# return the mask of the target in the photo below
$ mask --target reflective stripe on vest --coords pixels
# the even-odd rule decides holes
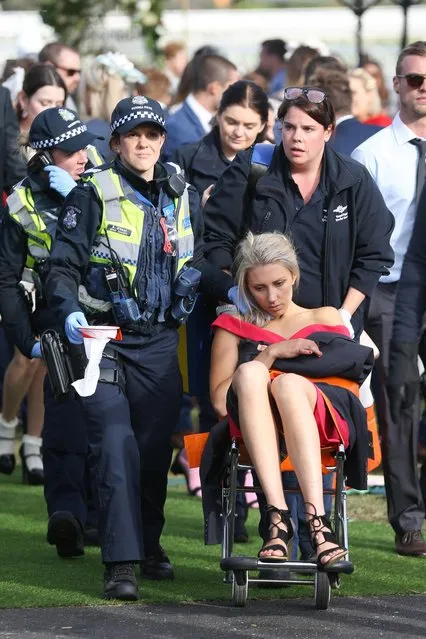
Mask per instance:
[[[88,161],[92,164],[93,167],[98,167],[104,164],[105,163],[105,159],[103,157],[94,145],[88,145],[85,150],[87,157]]]
[[[108,239],[112,249],[117,253],[123,264],[128,268],[131,285],[136,273],[145,215],[143,210],[127,198],[123,190],[119,175],[110,168],[95,174],[88,179],[94,185],[103,204],[102,219],[97,238],[91,252],[90,261],[99,264],[111,264],[111,258],[105,230],[108,234]],[[176,221],[177,233],[175,268],[174,277],[193,256],[194,248],[194,241],[190,216],[188,191],[186,187],[182,197]],[[174,207],[178,206],[177,199]]]
[[[44,212],[36,212],[33,196],[30,188],[19,185],[14,188],[14,190],[7,199],[7,203],[11,217],[23,228],[28,237],[28,252],[26,264],[26,268],[33,268],[36,263],[47,258],[50,253],[52,239],[47,230],[46,224],[44,220]]]

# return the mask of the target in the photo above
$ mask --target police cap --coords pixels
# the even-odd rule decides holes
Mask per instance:
[[[57,148],[66,152],[72,153],[85,148],[96,139],[104,139],[89,132],[86,125],[80,119],[77,113],[67,108],[49,108],[38,114],[31,125],[29,133],[29,144],[33,149],[38,150]]]
[[[166,133],[165,116],[162,107],[157,101],[143,96],[136,96],[123,99],[116,105],[111,117],[111,133],[125,134],[138,126],[138,125],[148,123],[157,125]]]

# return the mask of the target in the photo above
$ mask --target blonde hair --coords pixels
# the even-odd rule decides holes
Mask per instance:
[[[256,304],[248,289],[247,276],[250,269],[274,263],[278,263],[287,268],[295,279],[294,286],[296,287],[300,278],[300,272],[297,260],[296,252],[291,241],[284,234],[276,232],[255,235],[250,231],[238,246],[234,263],[235,279],[239,289],[239,295],[243,304],[248,307],[248,311],[245,315],[244,319],[258,326],[263,326],[272,318]]]
[[[378,115],[382,110],[381,101],[375,78],[363,68],[359,67],[349,72],[349,77],[352,78],[359,79],[362,83],[366,92],[369,94],[369,105],[367,117]]]
[[[119,74],[113,73],[102,64],[95,61],[86,69],[82,82],[82,86],[85,93],[85,102],[87,114],[90,118],[97,119],[102,119],[109,123],[112,112],[117,104],[123,97],[123,91],[126,85],[124,80]]]

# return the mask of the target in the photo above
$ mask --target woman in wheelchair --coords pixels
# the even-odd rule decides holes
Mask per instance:
[[[235,263],[240,299],[247,307],[245,317],[223,314],[212,324],[215,330],[213,346],[210,383],[212,403],[220,417],[228,416],[231,434],[242,436],[267,501],[264,543],[257,556],[264,561],[286,561],[290,555],[289,544],[293,535],[293,528],[282,485],[280,462],[287,453],[295,469],[305,504],[306,518],[320,568],[328,568],[345,557],[346,549],[340,546],[324,511],[321,457],[321,448],[331,447],[337,449],[341,442],[352,459],[345,471],[353,486],[366,486],[368,444],[365,412],[355,395],[345,388],[322,382],[313,382],[307,377],[322,378],[336,375],[362,383],[373,362],[371,350],[353,342],[336,309],[332,307],[306,309],[297,305],[291,300],[299,279],[299,270],[295,252],[289,240],[279,232],[256,235],[249,233],[239,246]]]

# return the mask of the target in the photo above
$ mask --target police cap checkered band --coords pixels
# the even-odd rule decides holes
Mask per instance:
[[[89,132],[86,124],[81,121],[77,113],[69,109],[63,108],[51,108],[43,111],[36,116],[31,126],[29,134],[29,143],[31,147],[37,151],[47,149],[58,148],[66,152],[72,153],[83,149],[99,137]]]
[[[81,134],[87,131],[87,126],[83,124],[82,125],[68,131],[52,139],[48,139],[39,141],[32,144],[32,148],[36,149],[36,150],[40,149],[51,148],[59,145],[63,142]]]
[[[126,98],[120,101],[116,106],[111,117],[111,133],[125,134],[135,128],[140,124],[144,124],[149,123],[157,125],[166,132],[165,116],[161,105],[155,100],[142,96],[136,96],[131,98]]]

